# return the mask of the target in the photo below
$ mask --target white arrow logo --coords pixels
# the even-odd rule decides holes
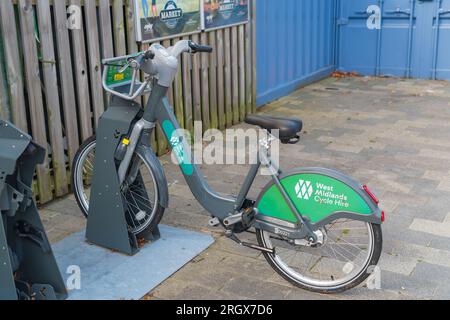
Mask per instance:
[[[306,200],[309,200],[311,197],[313,193],[313,189],[312,185],[310,181],[300,180],[296,185],[295,190],[298,197],[298,198]]]

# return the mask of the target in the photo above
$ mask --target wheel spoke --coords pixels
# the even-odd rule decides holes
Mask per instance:
[[[131,232],[135,234],[138,234],[147,229],[155,217],[158,206],[158,194],[157,183],[149,165],[148,166],[144,159],[140,154],[136,153],[132,160],[140,162],[135,164],[135,168],[139,168],[134,179],[134,183],[130,185],[129,189],[122,193],[122,197],[126,213],[126,219]],[[86,216],[89,210],[90,190],[94,171],[95,155],[95,148],[96,146],[95,141],[90,144],[80,151],[80,155],[74,165],[75,182],[74,191]],[[136,217],[141,212],[146,214],[139,222]]]
[[[274,263],[286,274],[297,281],[317,287],[331,287],[345,284],[351,282],[357,277],[362,274],[362,269],[367,267],[373,250],[373,232],[370,224],[363,222],[344,219],[334,221],[325,227],[321,229],[325,239],[323,244],[316,246],[296,245],[283,239],[276,235],[261,231],[265,244],[269,248],[274,248],[276,252],[276,256],[270,256]]]

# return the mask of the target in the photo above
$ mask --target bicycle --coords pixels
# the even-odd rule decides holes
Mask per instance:
[[[115,155],[117,173],[130,232],[137,235],[157,227],[168,205],[168,189],[164,171],[149,142],[156,123],[159,123],[178,161],[182,173],[195,198],[213,216],[209,224],[224,227],[226,236],[240,245],[262,252],[271,267],[284,278],[300,288],[322,293],[333,293],[345,291],[359,285],[369,277],[372,267],[377,265],[382,249],[382,233],[381,226],[384,221],[384,213],[379,207],[379,201],[367,187],[344,175],[333,170],[318,168],[301,168],[283,172],[272,162],[268,151],[275,138],[271,132],[279,131],[279,138],[283,144],[296,144],[303,126],[302,121],[252,115],[247,117],[246,123],[266,129],[268,135],[259,142],[258,163],[252,166],[239,194],[235,196],[221,196],[211,188],[193,161],[191,148],[186,138],[179,132],[180,127],[166,96],[169,87],[173,81],[178,69],[178,58],[183,53],[211,53],[213,49],[184,39],[169,49],[154,43],[147,51],[131,56],[115,58],[103,61],[105,68],[103,78],[103,88],[114,96],[109,110],[128,107],[136,113],[127,134],[119,137]],[[83,144],[75,157],[72,175],[72,183],[76,199],[83,213],[89,216],[90,186],[97,143],[96,138],[92,137]],[[256,200],[247,196],[261,167],[270,170],[272,178]],[[255,229],[257,243],[242,242],[237,235]],[[124,79],[126,73],[133,80],[124,87],[115,87],[108,78]],[[146,93],[151,93],[145,111],[132,100]],[[141,83],[137,81],[140,71],[149,76]]]

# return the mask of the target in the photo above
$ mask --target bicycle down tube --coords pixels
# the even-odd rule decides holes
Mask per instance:
[[[194,161],[191,149],[187,138],[181,133],[183,132],[173,112],[166,95],[168,88],[159,85],[155,85],[147,105],[147,111],[144,117],[147,121],[159,123],[177,159],[179,165],[188,185],[197,201],[209,212],[214,214],[214,216],[222,220],[241,208],[236,208],[236,199],[229,197],[220,195],[211,188]]]

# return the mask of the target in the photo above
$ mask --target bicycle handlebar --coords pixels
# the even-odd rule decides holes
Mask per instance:
[[[204,45],[200,45],[195,43],[191,41],[189,41],[189,46],[191,50],[192,53],[202,52],[207,53],[211,53],[213,52],[213,48],[210,46]]]
[[[145,91],[151,79],[147,78],[143,83],[138,82],[139,76],[138,72],[142,71],[146,74],[152,76],[157,76],[158,84],[165,87],[169,87],[173,81],[174,77],[178,70],[178,57],[183,53],[209,53],[213,52],[213,48],[206,45],[200,45],[190,40],[180,40],[172,47],[166,48],[157,43],[151,45],[149,49],[134,55],[103,60],[102,62],[105,66],[103,77],[103,86],[105,90],[124,99],[133,100]],[[117,91],[108,87],[106,83],[108,66],[122,67],[118,73],[123,73],[129,68],[133,69],[130,91],[128,95]],[[127,60],[124,65],[114,65],[111,63]],[[136,85],[140,86],[136,91]]]
[[[143,57],[145,60],[149,60],[149,59],[151,60],[155,58],[155,53],[153,51],[149,50],[145,52]]]

